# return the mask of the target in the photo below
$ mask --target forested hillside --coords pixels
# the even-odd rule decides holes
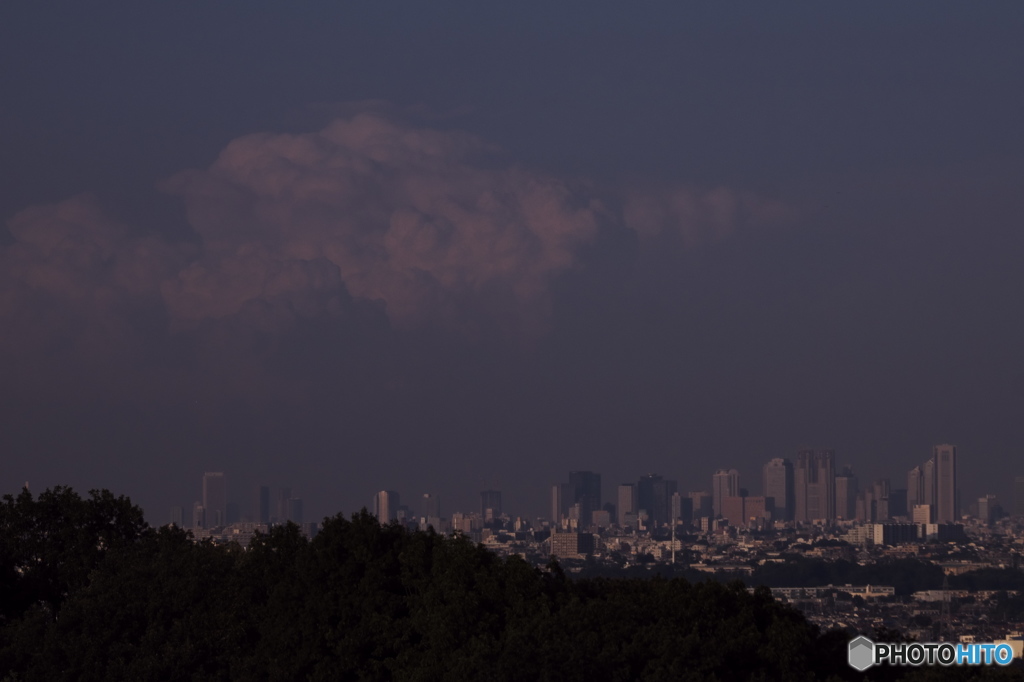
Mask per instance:
[[[857,679],[845,661],[846,637],[837,633],[821,635],[798,612],[775,603],[765,588],[750,596],[741,584],[653,579],[568,579],[555,564],[541,571],[514,557],[506,560],[466,540],[382,525],[364,512],[349,519],[331,517],[311,542],[293,526],[279,527],[245,547],[194,542],[182,529],[150,529],[130,500],[102,491],[83,499],[68,488],[57,488],[34,498],[26,491],[0,504],[0,680],[770,680]]]

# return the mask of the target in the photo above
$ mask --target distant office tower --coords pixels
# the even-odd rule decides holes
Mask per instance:
[[[183,527],[183,521],[184,513],[183,508],[179,506],[171,507],[170,518],[170,524],[171,524],[179,528]]]
[[[921,466],[922,470],[922,474],[923,504],[931,505],[933,516],[936,512],[936,492],[935,461],[934,458],[928,460]]]
[[[1015,516],[1024,516],[1024,476],[1016,476],[1014,483],[1014,506],[1013,508]]]
[[[606,509],[596,511],[592,512],[592,516],[590,520],[591,525],[600,529],[604,529],[609,527],[611,523],[611,512]],[[609,505],[605,505],[607,508]]]
[[[852,471],[851,467],[845,466],[835,478],[835,503],[836,517],[843,520],[850,520],[857,518],[856,505],[859,489],[858,481]]]
[[[655,484],[655,491],[656,513],[655,519],[658,525],[662,525],[670,523],[674,520],[679,521],[681,510],[680,504],[673,507],[672,501],[674,496],[678,494],[678,481],[667,479]]]
[[[907,481],[907,505],[909,510],[913,510],[914,506],[926,504],[924,473],[921,466],[916,466],[908,472]]]
[[[713,498],[712,494],[705,491],[697,491],[688,493],[692,503],[692,512],[694,520],[702,518],[709,518],[713,516]]]
[[[931,524],[934,517],[931,505],[923,505],[919,504],[914,506],[911,511],[912,522],[916,524]]]
[[[832,522],[835,518],[835,450],[827,449],[816,451],[816,460],[817,480],[808,486],[808,509],[815,519],[819,518]]]
[[[978,499],[978,518],[982,523],[991,524],[996,518],[998,504],[995,495],[988,494]]]
[[[469,534],[479,529],[479,518],[474,515],[469,515],[458,512],[451,514],[451,529],[454,531]]]
[[[956,447],[949,444],[935,445],[933,457],[935,464],[935,485],[936,523],[951,523],[959,521],[960,516],[957,502],[956,475]]]
[[[884,478],[875,480],[872,486],[873,497],[872,521],[876,521],[880,522],[889,520],[891,516],[889,509],[890,487],[889,479]]]
[[[552,486],[551,495],[551,524],[553,528],[559,526],[562,520],[564,514],[562,500],[563,484],[556,483]]]
[[[855,504],[855,519],[862,523],[873,523],[874,495],[873,489],[869,486],[864,490],[859,492]]]
[[[835,519],[835,450],[803,450],[798,452],[794,470],[794,484],[795,500],[794,519],[800,522],[821,521],[831,521]]]
[[[724,515],[723,508],[723,503],[726,497],[736,497],[740,495],[739,486],[739,472],[735,469],[720,469],[713,474],[712,479],[712,493],[713,515],[716,518]]]
[[[225,478],[223,472],[206,472],[203,478],[203,505],[205,512],[205,527],[215,528],[227,525],[227,499]]]
[[[255,498],[255,505],[254,521],[261,524],[269,524],[271,513],[270,494],[270,490],[269,486],[261,486],[257,486]]]
[[[424,518],[431,519],[440,519],[440,501],[438,496],[430,493],[424,493],[421,502],[421,513]]]
[[[651,473],[643,476],[639,479],[637,486],[637,498],[638,514],[646,514],[648,526],[652,523],[654,515],[655,499],[654,487],[656,483],[663,480],[660,475]]]
[[[670,518],[675,521],[688,525],[693,521],[693,501],[688,494],[682,495],[677,491],[672,493],[670,501]]]
[[[636,514],[638,510],[637,485],[630,483],[619,484],[617,491],[617,501],[618,525],[622,527],[629,525],[635,525],[636,518]]]
[[[300,498],[290,498],[288,502],[287,520],[301,526],[304,522],[304,513],[303,500]]]
[[[763,496],[752,497],[743,495],[725,497],[722,501],[722,517],[726,519],[731,526],[742,527],[759,526],[767,524],[773,517],[773,501]]]
[[[902,489],[892,489],[889,493],[889,512],[890,518],[904,517],[908,517],[907,496],[907,490]]]
[[[671,502],[672,495],[678,491],[678,483],[674,480],[667,480],[656,474],[648,474],[640,479],[637,486],[637,503],[639,508],[647,513],[648,520],[646,525],[650,528],[656,528],[668,523],[673,517]]]
[[[589,471],[577,471],[569,473],[569,483],[556,484],[552,489],[552,525],[556,527],[561,525],[564,519],[574,520],[582,527],[587,526],[590,522],[593,512],[602,510],[601,491],[601,474]]]
[[[792,463],[788,459],[782,458],[776,458],[769,461],[763,468],[763,497],[772,499],[777,520],[787,521],[792,519],[794,494],[793,487],[794,483]]]
[[[205,519],[204,508],[201,502],[197,501],[193,503],[192,514],[192,529],[200,529],[205,528]]]
[[[480,493],[480,511],[481,517],[486,521],[490,515],[491,519],[500,517],[502,510],[502,503],[501,492],[496,490],[488,490]],[[490,509],[490,514],[487,513]]]
[[[569,483],[572,493],[569,506],[579,504],[579,518],[583,521],[583,525],[589,524],[593,511],[601,510],[602,506],[601,483],[601,474],[588,471],[577,471],[569,473]]]
[[[927,523],[947,523],[958,519],[959,513],[956,500],[956,448],[952,445],[936,445],[932,452],[932,458],[920,466],[911,469],[906,478],[906,502],[908,509],[916,521],[927,510],[931,516]],[[940,497],[945,497],[945,507],[940,511]]]
[[[381,490],[374,496],[373,505],[374,515],[380,523],[384,524],[397,519],[397,511],[400,504],[399,495],[396,491]]]
[[[284,487],[279,489],[276,504],[276,515],[273,521],[280,523],[286,522],[288,518],[288,502],[292,497],[292,489],[289,487]]]

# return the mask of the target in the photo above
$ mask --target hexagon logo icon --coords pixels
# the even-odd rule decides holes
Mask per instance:
[[[874,643],[869,639],[864,636],[860,636],[850,641],[848,649],[848,661],[850,666],[857,670],[862,672],[873,665],[874,649]]]

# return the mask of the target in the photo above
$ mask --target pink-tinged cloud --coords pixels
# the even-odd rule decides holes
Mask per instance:
[[[18,213],[7,224],[15,242],[0,249],[0,382],[25,397],[72,398],[84,391],[97,395],[126,394],[158,401],[182,399],[212,405],[227,395],[259,400],[261,396],[290,397],[301,391],[300,382],[284,380],[267,372],[264,365],[276,350],[277,336],[292,325],[296,314],[317,315],[327,308],[342,317],[344,302],[337,294],[341,287],[334,266],[324,262],[279,264],[280,259],[261,253],[239,253],[242,265],[215,273],[216,280],[194,285],[201,290],[218,287],[245,301],[231,320],[176,330],[175,310],[166,308],[163,291],[170,283],[190,283],[197,251],[133,230],[107,215],[91,195],[79,195],[53,205],[35,206]],[[313,295],[326,288],[335,298],[321,301]],[[257,284],[236,276],[239,272],[261,276]],[[302,296],[288,296],[293,289],[304,292]]]
[[[487,164],[488,145],[467,134],[404,127],[374,115],[363,114],[334,122],[316,134],[257,134],[232,141],[208,170],[182,172],[166,184],[168,189],[184,197],[192,226],[204,239],[204,256],[162,289],[169,307],[180,318],[216,317],[234,313],[249,298],[266,296],[272,282],[282,294],[331,283],[327,272],[309,273],[307,263],[329,263],[353,297],[384,301],[389,318],[399,327],[414,326],[431,319],[455,317],[463,306],[486,309],[497,317],[515,316],[519,327],[536,325],[545,307],[549,279],[577,264],[577,248],[594,237],[603,210],[598,201],[575,194],[565,182],[544,174]]]
[[[14,216],[7,225],[16,242],[0,251],[0,315],[6,317],[23,314],[28,327],[20,327],[6,338],[23,336],[44,321],[45,315],[35,314],[42,308],[62,308],[73,317],[82,317],[94,321],[105,318],[114,326],[118,326],[114,321],[126,307],[152,299],[158,302],[160,283],[181,266],[183,253],[157,238],[130,236],[128,229],[104,213],[93,196],[82,194],[53,205],[31,207]],[[69,327],[60,315],[51,315],[48,323]]]
[[[665,236],[675,237],[687,248],[729,237],[742,225],[761,225],[775,223],[793,218],[795,214],[792,209],[779,201],[723,187],[706,190],[687,187],[664,188],[635,190],[628,193],[623,212],[624,223],[643,239],[653,239]]]
[[[503,163],[492,147],[472,135],[400,125],[379,115],[364,113],[335,121],[316,134],[254,134],[231,142],[209,169],[180,172],[165,187],[184,198],[189,222],[200,238],[198,245],[174,244],[110,217],[89,194],[23,210],[8,222],[14,242],[0,250],[0,383],[34,385],[42,394],[54,394],[60,381],[86,387],[119,384],[124,395],[189,396],[214,402],[218,397],[301,396],[318,371],[300,363],[307,349],[322,349],[338,340],[322,336],[324,329],[364,348],[376,348],[392,331],[427,326],[474,338],[484,331],[501,330],[514,338],[534,340],[549,323],[551,280],[581,265],[582,250],[602,230],[634,229],[647,244],[661,244],[675,236],[684,246],[724,237],[745,224],[786,217],[780,205],[730,190],[648,189],[627,193],[622,215],[613,215],[591,187]]]

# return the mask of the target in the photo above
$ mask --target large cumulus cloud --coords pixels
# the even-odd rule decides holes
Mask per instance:
[[[300,135],[266,134],[247,136],[231,143],[208,170],[182,172],[166,184],[169,190],[183,195],[191,224],[204,240],[204,257],[163,287],[168,305],[178,318],[221,316],[234,312],[247,300],[264,296],[271,289],[307,289],[329,284],[331,275],[315,263],[330,264],[353,297],[382,301],[393,324],[404,329],[438,317],[455,321],[467,308],[493,316],[521,330],[536,327],[543,315],[548,279],[574,266],[579,245],[592,239],[605,212],[598,201],[575,192],[561,179],[517,168],[495,167],[486,144],[471,135],[403,127],[378,116],[364,114],[332,123],[320,132]]]
[[[183,199],[196,240],[186,243],[171,242],[139,225],[126,225],[110,215],[89,194],[23,210],[7,223],[14,242],[0,248],[0,379],[35,385],[45,392],[41,376],[70,377],[80,385],[120,383],[128,392],[210,392],[253,396],[266,392],[302,394],[302,380],[315,381],[321,363],[295,359],[339,347],[325,333],[378,349],[383,336],[428,327],[475,342],[483,328],[516,339],[538,339],[550,321],[552,280],[585,264],[583,255],[602,230],[634,231],[642,243],[661,245],[673,240],[686,246],[730,235],[737,225],[779,216],[782,206],[727,189],[700,191],[681,187],[610,190],[509,164],[505,155],[471,134],[413,127],[365,111],[336,121],[316,133],[250,135],[230,142],[209,168],[179,172],[162,186]],[[305,366],[306,379],[288,374]]]
[[[26,361],[48,347],[66,352],[85,347],[94,360],[119,352],[125,341],[137,335],[136,313],[157,310],[162,306],[161,284],[187,262],[189,251],[152,236],[133,234],[129,228],[107,214],[92,195],[82,194],[52,205],[30,207],[14,216],[7,224],[15,242],[0,250],[0,317],[6,332],[0,338],[4,351]]]

